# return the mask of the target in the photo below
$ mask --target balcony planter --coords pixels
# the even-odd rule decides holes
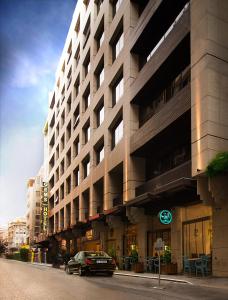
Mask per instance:
[[[136,273],[143,273],[144,271],[144,263],[142,262],[135,262],[133,265],[133,271]]]
[[[221,152],[216,155],[214,159],[210,162],[206,169],[206,174],[208,177],[208,188],[214,200],[219,203],[223,202],[227,200],[228,190],[228,183],[227,185],[228,179],[228,152]]]

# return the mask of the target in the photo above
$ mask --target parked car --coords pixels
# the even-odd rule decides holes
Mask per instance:
[[[89,273],[105,273],[110,276],[112,276],[114,271],[116,267],[115,261],[108,254],[103,251],[79,251],[75,256],[70,259],[66,266],[66,272],[67,274],[71,274],[74,272],[78,272],[80,276],[82,276]]]

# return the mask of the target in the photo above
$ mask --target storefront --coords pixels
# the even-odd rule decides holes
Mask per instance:
[[[187,257],[193,258],[198,257],[202,255],[207,255],[211,256],[212,250],[212,221],[210,216],[206,217],[204,217],[199,219],[191,220],[192,221],[183,222],[183,231],[182,229],[183,237],[183,255]]]
[[[152,257],[157,255],[157,251],[155,249],[155,243],[158,238],[161,238],[164,242],[164,244],[167,248],[167,245],[170,249],[171,245],[171,229],[169,228],[165,229],[161,229],[153,231],[148,231],[147,234],[147,257]]]
[[[78,238],[77,239],[77,243],[78,251],[97,251],[102,250],[103,247],[100,239],[100,235],[99,232],[95,231],[94,229],[90,229],[85,232],[85,236]]]
[[[137,225],[127,225],[125,232],[125,233],[123,241],[124,245],[123,250],[123,256],[130,256],[132,252],[136,250],[138,252],[137,234]]]

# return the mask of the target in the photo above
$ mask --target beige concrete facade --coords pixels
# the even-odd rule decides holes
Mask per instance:
[[[26,234],[27,236],[26,229],[26,222],[25,218],[16,218],[16,219],[8,223],[8,249],[16,248],[19,249],[19,247],[26,244]]]
[[[213,274],[225,276],[226,272],[216,272],[225,261],[219,242],[215,242],[219,226],[228,226],[219,222],[218,211],[208,199],[202,198],[199,185],[200,179],[195,176],[204,172],[209,160],[219,151],[228,150],[227,139],[227,45],[226,30],[220,30],[227,27],[226,1],[164,1],[158,0],[136,1],[82,1],[78,0],[56,75],[56,82],[49,99],[48,130],[49,232],[49,239],[65,247],[67,251],[94,248],[108,251],[114,247],[117,257],[127,256],[136,247],[141,260],[155,255],[154,242],[161,236],[172,251],[172,262],[177,263],[178,271],[182,272],[183,256],[210,255],[216,267],[212,269]],[[173,222],[169,225],[160,224],[157,215],[161,209],[169,209],[173,215]],[[223,209],[225,221],[227,210]],[[196,186],[198,179],[198,193]]]
[[[205,169],[212,158],[219,152],[228,150],[228,49],[228,37],[227,33],[228,25],[228,5],[227,1],[192,1],[191,26],[191,41],[192,45],[191,54],[192,76],[192,83],[191,85],[192,91],[192,172],[193,176],[199,175],[203,176]],[[215,189],[215,194],[222,192],[225,197],[225,201],[220,202],[212,192],[206,179],[198,178],[198,192],[203,200],[211,203],[213,210],[213,257],[214,275],[221,276],[228,276],[228,264],[227,260],[228,252],[228,238],[222,234],[228,229],[227,216],[227,206],[228,194],[225,188],[226,184]],[[227,183],[228,178],[224,179]],[[206,189],[207,195],[204,194]]]

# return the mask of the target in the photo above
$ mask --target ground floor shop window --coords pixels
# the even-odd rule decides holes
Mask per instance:
[[[126,232],[124,238],[124,256],[130,256],[133,250],[134,251],[138,251],[137,236],[137,229],[136,225],[129,225],[126,230]]]
[[[156,250],[154,249],[155,247],[155,243],[158,238],[160,238],[164,241],[164,245],[170,247],[171,245],[171,232],[170,227],[169,229],[153,231],[153,232],[148,231],[147,234],[147,256],[150,257],[156,256]]]
[[[210,217],[206,217],[204,218],[203,218],[186,222],[183,223],[183,255],[187,257],[194,258],[198,257],[202,255],[211,255],[212,237],[212,222]]]

